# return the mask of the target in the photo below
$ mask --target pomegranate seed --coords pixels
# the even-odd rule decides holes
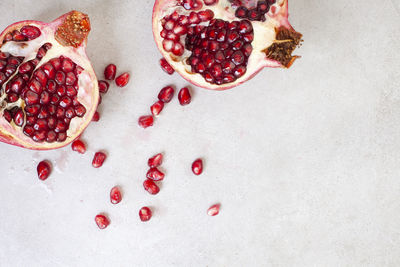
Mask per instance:
[[[100,120],[100,115],[98,111],[97,110],[94,114],[93,119],[92,117],[92,121],[96,122]]]
[[[199,159],[195,160],[192,164],[192,170],[195,175],[200,175],[203,171],[203,163],[202,159]]]
[[[198,12],[198,16],[201,21],[203,22],[211,20],[214,16],[214,12],[212,10],[208,9],[206,9],[206,10]]]
[[[172,86],[169,86],[162,88],[158,95],[158,99],[163,102],[165,103],[169,103],[173,97],[174,93],[174,88],[170,87]]]
[[[41,34],[40,29],[34,26],[28,25],[27,26],[23,26],[20,30],[21,34],[26,37],[27,37],[28,40],[32,40],[40,36]]]
[[[160,101],[155,102],[151,107],[152,108],[150,108],[153,115],[154,116],[158,116],[163,109],[164,107],[164,102],[163,102],[159,100]]]
[[[50,164],[46,161],[42,161],[38,164],[37,169],[37,171],[39,179],[42,180],[46,180],[49,176],[51,172],[51,168]]]
[[[143,128],[146,128],[152,126],[154,122],[154,120],[153,116],[149,115],[145,116],[141,116],[138,121],[139,126]]]
[[[101,79],[98,83],[100,93],[104,93],[103,94],[107,93],[107,92],[109,88],[109,83],[106,81],[102,80]]]
[[[159,193],[160,189],[155,182],[149,179],[146,179],[143,184],[144,189],[148,192],[153,195],[155,195]]]
[[[112,204],[117,204],[121,202],[122,198],[121,191],[119,187],[117,186],[116,186],[112,188],[110,192],[110,200]]]
[[[217,1],[219,0],[204,0],[204,4],[208,6],[213,5],[219,2]]]
[[[163,160],[163,155],[160,153],[157,154],[153,156],[154,157],[149,158],[148,162],[148,166],[151,168],[153,168],[157,167],[161,165]]]
[[[97,225],[100,229],[105,229],[110,223],[109,219],[104,215],[100,214],[99,214],[95,216],[95,221]]]
[[[147,178],[152,180],[155,181],[162,181],[164,179],[165,175],[165,174],[160,171],[155,167],[149,169],[146,175]]]
[[[220,204],[216,204],[214,205],[213,205],[208,209],[207,214],[210,216],[215,216],[219,214],[220,206]]]
[[[116,75],[116,65],[112,64],[110,64],[105,68],[104,73],[104,75],[105,79],[110,80],[114,80]]]
[[[148,221],[150,220],[152,216],[152,212],[150,208],[146,207],[142,207],[139,212],[139,216],[141,221],[146,222],[144,221]]]
[[[101,152],[96,152],[93,159],[92,164],[92,165],[94,168],[98,168],[102,166],[107,157],[105,153]]]
[[[127,85],[129,81],[130,77],[130,74],[126,72],[118,76],[115,80],[116,85],[119,87],[123,87]]]
[[[178,94],[178,99],[181,105],[188,105],[191,101],[191,96],[188,88],[186,87],[185,87],[181,89]]]
[[[86,151],[86,147],[85,143],[78,139],[73,142],[71,146],[73,151],[75,151],[81,154],[84,154]]]
[[[165,58],[161,58],[163,59],[160,59],[160,64],[163,70],[170,75],[171,75],[175,72],[173,68],[171,66],[167,61]]]

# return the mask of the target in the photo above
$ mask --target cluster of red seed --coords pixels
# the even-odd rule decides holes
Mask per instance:
[[[266,19],[265,14],[269,11],[271,6],[277,1],[275,0],[261,0],[263,1],[258,1],[257,6],[252,8],[248,8],[242,5],[238,6],[238,7],[235,12],[235,16],[238,18],[244,19],[248,19],[252,21],[265,21]],[[237,3],[232,3],[232,5],[237,5]]]
[[[3,40],[3,43],[10,41],[20,42],[33,40],[40,36],[42,34],[41,33],[40,29],[34,26],[30,25],[25,25],[27,26],[23,26],[20,30],[15,30],[6,34]]]

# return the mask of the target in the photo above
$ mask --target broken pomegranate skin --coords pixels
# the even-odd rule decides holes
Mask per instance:
[[[97,82],[99,83],[98,84],[100,93],[104,94],[107,93],[107,92],[109,88],[109,83],[107,81],[101,80]]]
[[[172,75],[175,71],[172,67],[167,61],[165,58],[161,58],[160,61],[160,65],[161,67],[167,74]]]
[[[257,1],[237,0],[156,0],[153,9],[153,35],[158,48],[169,65],[184,78],[193,84],[200,87],[213,90],[226,90],[239,85],[252,78],[264,67],[283,68],[289,68],[299,56],[292,56],[292,52],[300,45],[302,35],[294,30],[288,20],[288,0],[261,0]]]
[[[111,64],[107,65],[104,71],[104,76],[106,80],[114,80],[116,76],[116,73],[117,69],[115,64]]]
[[[81,154],[84,154],[86,151],[86,146],[84,142],[78,139],[73,142],[71,146],[73,151],[75,151]]]
[[[146,175],[147,178],[152,180],[155,181],[162,181],[164,179],[165,175],[165,174],[155,167],[153,167],[149,169]]]
[[[163,161],[163,154],[159,153],[157,154],[152,157],[148,159],[148,166],[151,168],[155,168],[161,166],[161,165]]]
[[[147,128],[153,126],[154,120],[153,116],[149,115],[145,115],[147,116],[142,116],[138,119],[138,123],[140,127],[145,128]]]
[[[191,95],[189,89],[186,87],[185,87],[181,89],[178,94],[178,99],[181,106],[187,105],[191,103]]]
[[[88,34],[90,30],[90,24],[88,16],[78,11],[72,11],[49,23],[30,20],[15,23],[5,29],[0,35],[0,86],[4,88],[0,93],[0,141],[25,148],[37,150],[47,150],[59,148],[68,145],[79,136],[89,124],[95,111],[99,96],[98,82],[93,69],[85,52]],[[81,90],[85,90],[85,94],[80,94]]]
[[[143,182],[143,186],[145,190],[149,193],[153,195],[155,195],[159,193],[160,189],[156,183],[153,180],[147,179]]]
[[[165,86],[167,87],[162,88],[159,93],[158,95],[158,99],[163,102],[165,103],[169,103],[172,99],[175,91],[173,87],[169,86]]]
[[[38,165],[37,167],[37,171],[39,179],[42,180],[46,180],[49,176],[51,172],[51,167],[49,163],[50,162],[45,161],[41,161]]]
[[[192,164],[192,171],[195,175],[199,175],[202,174],[203,170],[203,163],[202,159],[196,159]]]
[[[148,207],[142,207],[139,211],[139,217],[142,222],[145,222],[150,220],[152,216],[152,212],[150,208]]]
[[[117,186],[115,186],[111,189],[110,194],[110,200],[112,204],[117,204],[121,202],[122,198],[122,196],[120,188]]]
[[[99,151],[101,152],[96,152],[93,159],[92,164],[93,167],[96,168],[100,168],[103,164],[107,157],[107,155],[103,152]]]
[[[129,81],[130,77],[130,74],[126,72],[118,76],[115,80],[116,85],[119,87],[123,87],[127,85]]]
[[[214,204],[216,205],[212,205],[207,211],[207,214],[210,216],[215,216],[219,214],[220,208],[220,204]]]
[[[106,216],[102,214],[99,214],[95,216],[95,221],[97,225],[99,228],[100,229],[104,229],[108,227],[110,223],[110,221]]]
[[[164,102],[163,102],[159,100],[160,101],[155,102],[150,108],[151,112],[153,115],[154,116],[158,116],[160,114],[164,107]]]

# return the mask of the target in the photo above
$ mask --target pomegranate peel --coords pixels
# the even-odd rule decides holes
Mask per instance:
[[[281,68],[289,68],[299,56],[291,56],[295,48],[300,45],[302,35],[294,30],[288,20],[288,0],[257,1],[253,0],[240,1],[236,0],[221,0],[217,1],[207,0],[156,0],[153,10],[153,33],[155,41],[162,55],[173,68],[184,78],[196,86],[214,90],[223,90],[232,88],[252,78],[265,67]],[[242,15],[239,10],[246,10]]]
[[[67,145],[77,138],[89,124],[96,110],[99,97],[97,78],[85,52],[88,34],[90,30],[90,23],[87,15],[77,11],[72,11],[49,23],[28,20],[15,23],[7,27],[0,35],[0,65],[7,62],[0,71],[0,123],[0,141],[29,149],[42,150],[56,149]],[[10,112],[13,117],[10,121]]]

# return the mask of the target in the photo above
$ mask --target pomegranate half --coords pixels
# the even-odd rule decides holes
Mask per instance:
[[[294,30],[288,20],[288,0],[265,0],[261,1],[253,0],[156,0],[153,11],[153,34],[157,45],[163,56],[174,69],[188,81],[200,87],[216,90],[222,90],[234,87],[253,77],[264,67],[278,67],[289,68],[298,56],[291,56],[294,49],[300,45],[302,35]]]
[[[7,27],[0,36],[0,141],[11,144],[31,149],[42,150],[54,149],[67,145],[80,135],[90,122],[97,108],[99,97],[98,82],[90,62],[85,52],[88,34],[90,30],[90,23],[87,15],[77,11],[71,11],[50,23],[28,20],[15,23]]]

